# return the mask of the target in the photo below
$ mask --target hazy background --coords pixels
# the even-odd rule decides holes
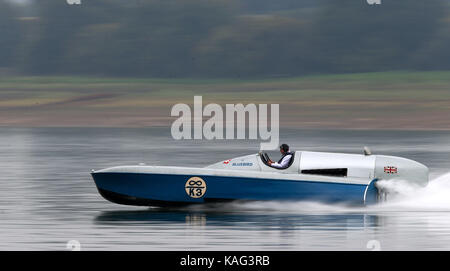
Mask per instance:
[[[450,0],[384,0],[381,5],[368,5],[366,0],[188,0],[84,0],[81,5],[68,5],[65,0],[13,1],[0,0],[0,67],[12,73],[49,75],[60,74],[163,77],[242,77],[295,76],[322,73],[337,73],[400,70],[437,70],[450,68]],[[11,6],[10,2],[29,3]]]
[[[17,126],[139,126],[170,125],[170,107],[178,102],[193,103],[193,95],[204,95],[204,102],[227,103],[279,103],[281,107],[281,125],[307,127],[415,129],[448,129],[450,125],[450,0],[383,0],[381,5],[368,5],[366,0],[96,0],[82,0],[82,5],[68,5],[66,0],[0,0],[0,125]]]

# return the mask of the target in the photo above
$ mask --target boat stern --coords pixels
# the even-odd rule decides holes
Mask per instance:
[[[388,180],[393,181],[398,180],[405,181],[413,185],[421,186],[423,187],[427,185],[429,181],[429,171],[428,167],[416,161],[400,157],[388,156],[377,155],[376,159],[375,168],[375,177],[379,180]]]

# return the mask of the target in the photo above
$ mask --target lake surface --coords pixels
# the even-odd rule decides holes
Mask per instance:
[[[108,202],[99,195],[89,173],[93,170],[112,166],[144,163],[151,165],[203,166],[218,161],[257,152],[260,142],[239,140],[229,141],[176,141],[171,138],[169,128],[133,129],[99,128],[0,128],[0,250],[67,250],[68,241],[80,245],[82,250],[372,250],[450,250],[450,153],[450,132],[434,131],[386,131],[284,130],[280,132],[282,142],[290,144],[292,150],[299,150],[362,153],[364,146],[370,146],[373,153],[400,156],[416,160],[429,166],[432,179],[428,187],[422,189],[404,188],[405,192],[390,202],[370,207],[360,207],[312,202],[258,202],[172,209],[122,206]]]

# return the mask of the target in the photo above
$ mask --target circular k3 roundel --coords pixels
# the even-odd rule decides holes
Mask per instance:
[[[188,195],[192,198],[200,198],[205,194],[206,190],[206,183],[202,178],[198,177],[192,177],[186,182],[185,186],[185,190]]]

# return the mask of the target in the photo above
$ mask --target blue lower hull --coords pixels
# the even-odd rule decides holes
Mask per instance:
[[[326,182],[297,181],[239,177],[213,176],[195,176],[204,180],[204,185],[200,189],[191,189],[187,187],[187,182],[192,176],[186,175],[141,173],[92,173],[96,185],[103,197],[117,203],[135,205],[153,205],[203,203],[212,201],[245,200],[257,201],[264,200],[279,200],[292,201],[309,200],[331,202],[348,202],[360,204],[364,204],[364,195],[367,185],[357,184],[349,184]],[[196,195],[196,190],[201,192]]]

